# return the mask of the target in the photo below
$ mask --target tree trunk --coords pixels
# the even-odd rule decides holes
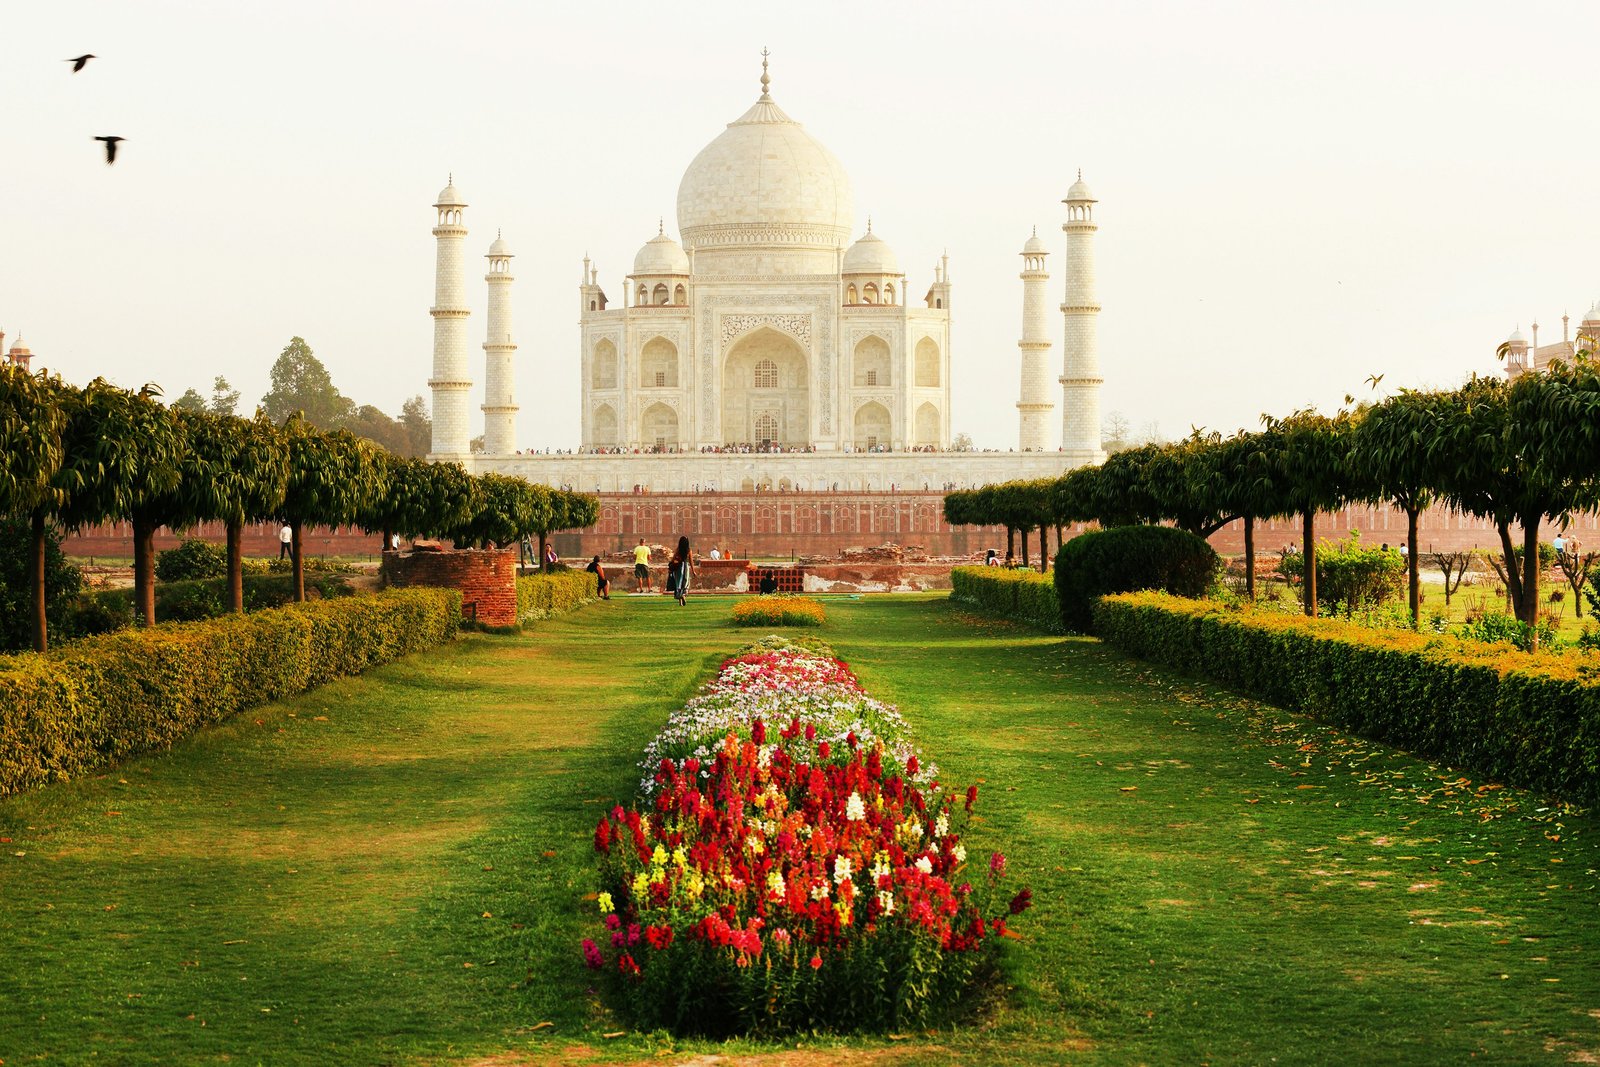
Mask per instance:
[[[48,647],[47,592],[45,584],[46,568],[46,531],[44,514],[36,510],[31,517],[31,528],[29,570],[29,585],[33,607],[31,623],[33,648],[38,652],[46,652]]]
[[[1419,509],[1413,504],[1407,507],[1408,528],[1407,533],[1408,599],[1412,630],[1420,629],[1420,580],[1418,552],[1418,519]]]
[[[1497,529],[1501,540],[1504,563],[1504,578],[1506,583],[1508,602],[1515,617],[1520,619],[1524,617],[1522,576],[1517,564],[1515,551],[1511,539],[1508,525],[1502,521],[1497,521]]]
[[[542,572],[547,572],[549,568],[546,558],[546,553],[547,537],[546,533],[541,531],[539,535],[539,555],[537,565],[537,569]]]
[[[1048,553],[1048,527],[1042,524],[1039,529],[1040,557],[1040,569],[1041,573],[1047,573],[1049,556]]]
[[[242,555],[242,523],[236,520],[229,520],[226,524],[227,577],[229,604],[229,610],[233,613],[242,614],[244,610]]]
[[[1030,530],[1025,528],[1021,530],[1022,564],[1024,568],[1031,568],[1031,564],[1029,556],[1029,536]]]
[[[381,531],[380,560],[383,553],[391,550],[392,531],[386,528]]]
[[[1541,566],[1538,534],[1541,515],[1522,516],[1524,536],[1523,565],[1523,606],[1522,621],[1536,630],[1532,636],[1533,647],[1537,648],[1537,627],[1539,620],[1539,591]]]
[[[1007,528],[1007,539],[1006,558],[1008,562],[1015,559],[1015,532],[1014,528],[1008,525]]]
[[[1255,548],[1254,527],[1254,517],[1247,514],[1244,518],[1244,536],[1246,583],[1247,596],[1253,603],[1256,598]]]
[[[291,553],[293,598],[295,602],[306,602],[302,548],[302,523],[298,520],[293,520],[291,524]]]
[[[1314,511],[1308,510],[1302,513],[1303,526],[1304,612],[1308,617],[1316,618],[1317,614],[1317,598],[1316,563],[1314,533]]]
[[[153,536],[156,526],[136,515],[133,520],[135,601],[135,614],[141,626],[149,627],[155,625],[154,560]]]

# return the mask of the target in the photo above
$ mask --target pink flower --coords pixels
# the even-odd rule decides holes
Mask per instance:
[[[1003,876],[1005,871],[1007,862],[1005,856],[1001,853],[997,851],[992,854],[990,861],[990,868],[993,874],[997,877]]]
[[[591,969],[599,970],[603,965],[603,957],[598,947],[593,940],[585,938],[582,943],[582,949],[585,965]]]

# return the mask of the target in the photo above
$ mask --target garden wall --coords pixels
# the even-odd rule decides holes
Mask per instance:
[[[430,550],[384,553],[379,575],[385,587],[430,587],[454,589],[461,593],[463,617],[486,627],[501,628],[515,626],[519,620],[516,571],[518,553],[516,549],[473,549],[469,550]]]
[[[1145,592],[1102,597],[1095,610],[1095,632],[1108,643],[1132,655],[1215,680],[1288,709],[1303,711],[1342,729],[1513,784],[1543,790],[1580,804],[1600,801],[1600,663],[1584,654],[1519,653],[1507,645],[1487,645],[1449,637],[1371,629],[1340,621],[1228,608],[1220,603]]]
[[[71,778],[144,752],[165,748],[205,725],[226,719],[242,710],[279,699],[452,640],[460,627],[460,597],[450,590],[415,589],[301,604],[249,614],[120,632],[72,643],[50,653],[0,656],[0,796]]]

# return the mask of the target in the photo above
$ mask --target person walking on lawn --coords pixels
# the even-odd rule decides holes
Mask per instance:
[[[680,606],[685,605],[685,598],[693,568],[693,556],[687,536],[680,536],[676,550],[668,565],[668,591],[674,595]]]
[[[651,552],[642,537],[634,550],[634,593],[647,593],[652,591],[649,568],[649,564]]]

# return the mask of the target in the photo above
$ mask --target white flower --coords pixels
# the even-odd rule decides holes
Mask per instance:
[[[945,813],[941,812],[937,818],[934,830],[934,838],[942,838],[949,830],[948,819]]]
[[[866,808],[858,792],[852,792],[847,802],[846,809],[847,821],[864,821],[866,816]]]
[[[845,856],[839,856],[836,860],[833,878],[836,884],[841,883],[850,878],[852,874],[852,864],[850,859]]]
[[[952,849],[952,855],[958,864],[965,863],[967,856],[967,851],[964,846],[958,843]]]
[[[887,891],[878,891],[877,898],[882,914],[887,915],[893,914],[894,910],[894,898],[892,893]]]
[[[925,855],[918,858],[915,862],[914,866],[923,873],[927,875],[931,875],[933,869],[931,860]]]
[[[884,877],[889,874],[891,870],[888,859],[885,853],[879,852],[875,857],[870,871],[875,883],[878,878]]]
[[[820,901],[826,899],[829,895],[830,891],[826,882],[818,882],[812,889],[810,894],[813,900]]]

